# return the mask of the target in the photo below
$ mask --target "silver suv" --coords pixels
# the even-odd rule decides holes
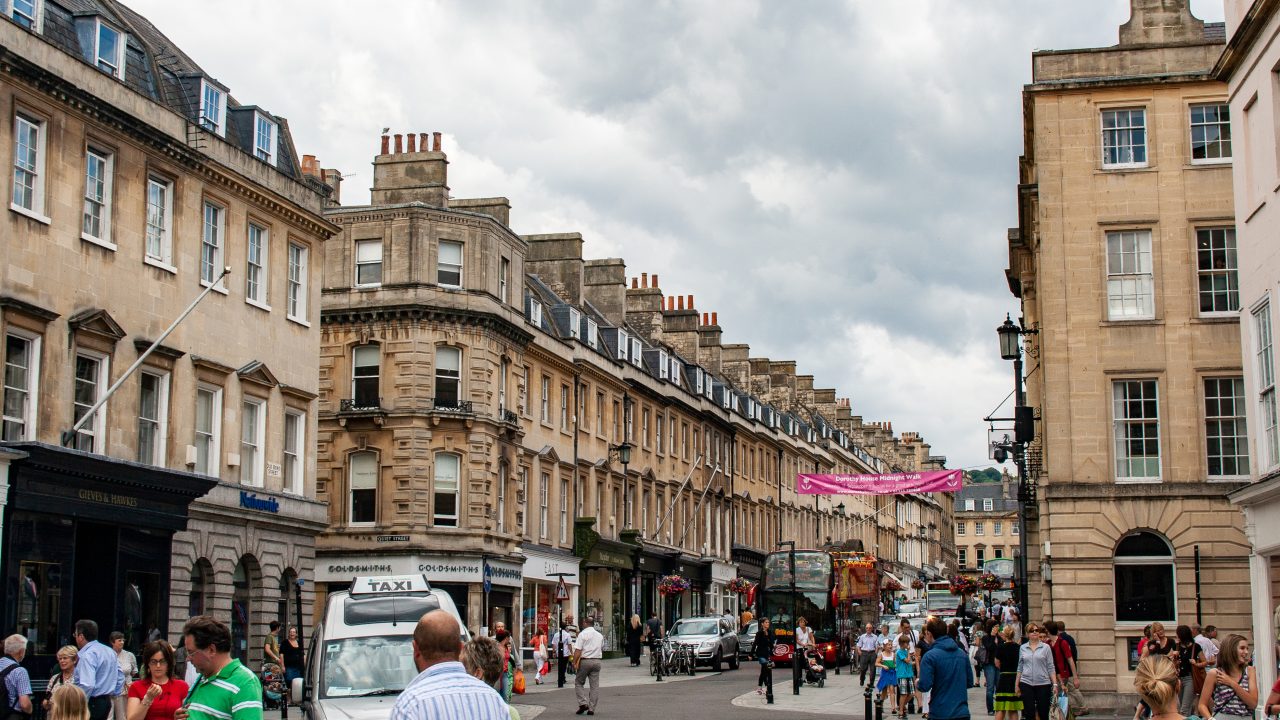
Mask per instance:
[[[732,630],[721,623],[721,618],[713,616],[680,619],[674,624],[668,634],[669,641],[692,647],[696,664],[707,665],[714,671],[721,671],[723,661],[728,661],[730,669],[736,670],[739,666],[738,637]]]

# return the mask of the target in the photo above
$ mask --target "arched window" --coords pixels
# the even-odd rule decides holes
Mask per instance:
[[[288,568],[283,571],[280,580],[280,594],[277,604],[277,615],[276,619],[280,622],[283,628],[289,627],[289,615],[290,599],[293,595],[294,591],[294,587],[297,580],[297,574],[293,569]]]
[[[231,653],[234,658],[244,661],[248,659],[250,630],[253,624],[251,595],[253,582],[257,575],[256,561],[250,556],[245,555],[237,563],[233,572],[233,588],[231,621],[232,648]]]
[[[370,452],[358,452],[349,456],[349,484],[350,488],[349,521],[350,525],[373,525],[376,521],[378,478],[378,467],[377,454]]]
[[[206,614],[209,609],[208,602],[208,593],[212,583],[212,569],[208,560],[201,558],[193,566],[191,573],[191,587],[189,593],[189,617],[193,617]]]
[[[433,513],[433,522],[434,526],[458,527],[458,499],[460,464],[460,456],[450,453],[439,453],[435,455],[434,466]]]
[[[458,408],[460,399],[460,371],[461,353],[457,348],[447,347],[439,347],[436,352],[435,373],[435,390],[434,407],[439,408]]]
[[[1177,612],[1174,553],[1167,541],[1153,533],[1139,531],[1124,537],[1117,546],[1114,559],[1115,611],[1117,622],[1147,623],[1157,621],[1170,622],[1176,620]]]

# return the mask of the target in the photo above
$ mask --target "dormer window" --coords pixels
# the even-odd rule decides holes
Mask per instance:
[[[642,367],[642,344],[639,339],[633,338],[631,341],[631,360],[633,364],[638,367]]]
[[[198,122],[205,129],[215,133],[220,136],[225,136],[226,93],[207,80],[201,79],[201,98]]]
[[[124,49],[125,41],[121,32],[104,23],[100,18],[96,20],[95,45],[95,61],[98,68],[110,75],[119,79],[124,79]]]
[[[682,369],[682,364],[673,357],[670,362],[670,368],[671,382],[677,385],[681,385]]]
[[[705,395],[708,400],[714,401],[714,390],[712,380],[708,375],[705,381]]]
[[[277,153],[278,137],[278,128],[277,123],[261,113],[255,113],[254,153],[257,158],[274,166]]]
[[[598,349],[598,324],[593,320],[587,318],[586,322],[587,344],[593,349]]]
[[[12,0],[9,15],[13,22],[29,30],[40,32],[40,24],[42,0]]]
[[[665,380],[669,379],[669,359],[667,353],[664,351],[659,351],[658,356],[658,368],[659,378]]]
[[[541,327],[542,319],[542,306],[537,300],[530,300],[528,316],[529,321],[536,326]]]
[[[700,368],[695,368],[694,374],[695,376],[695,392],[700,395],[704,393],[703,387],[704,379],[703,370]]]
[[[733,399],[733,394],[726,388],[725,388],[722,400],[722,404],[725,409],[729,409],[732,407]]]
[[[568,316],[569,332],[572,338],[581,340],[581,314],[577,309],[570,308]]]
[[[617,359],[624,362],[627,358],[627,354],[629,349],[629,337],[625,331],[619,330],[617,336],[618,340],[617,347]]]

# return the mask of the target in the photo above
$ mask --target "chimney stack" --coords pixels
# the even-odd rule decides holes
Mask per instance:
[[[418,202],[435,207],[448,207],[447,159],[441,156],[423,157],[427,152],[426,139],[427,133],[408,133],[408,153],[405,152],[405,134],[394,133],[394,150],[390,152],[388,136],[385,132],[382,136],[383,154],[375,158],[373,185],[371,189],[371,205],[382,205]],[[500,216],[499,221],[506,223]]]
[[[303,156],[302,165],[302,170],[303,174],[319,178],[321,175],[318,162],[315,155],[308,154]]]

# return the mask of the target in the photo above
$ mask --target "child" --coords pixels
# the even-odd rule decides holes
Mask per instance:
[[[48,716],[49,720],[88,720],[90,715],[86,696],[80,688],[73,684],[66,684],[58,687],[52,695]]]
[[[899,647],[895,655],[895,670],[897,681],[898,713],[899,717],[905,719],[910,698],[915,691],[915,681],[917,661],[915,650],[910,644],[907,636],[899,636],[898,641]]]
[[[891,645],[891,641],[885,639],[881,645],[881,650],[877,657],[876,667],[880,669],[880,676],[876,688],[882,702],[888,697],[891,709],[896,703],[895,692],[897,684],[897,678],[895,670],[896,654]]]

